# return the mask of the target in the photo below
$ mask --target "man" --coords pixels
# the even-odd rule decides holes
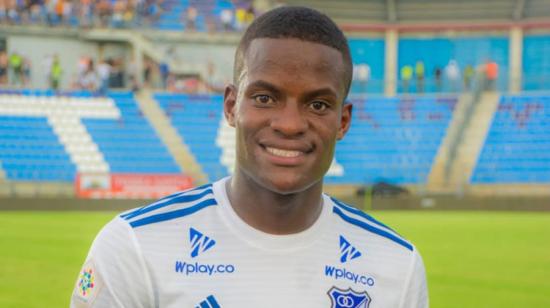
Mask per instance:
[[[261,15],[246,31],[237,49],[235,61],[234,84],[226,87],[224,97],[224,112],[228,123],[236,129],[237,160],[233,177],[170,196],[148,206],[126,212],[109,223],[96,238],[77,282],[72,301],[74,307],[406,307],[428,307],[424,265],[415,247],[389,228],[366,214],[322,193],[323,177],[332,162],[336,141],[343,138],[350,126],[352,106],[344,103],[352,78],[352,63],[346,39],[334,23],[326,16],[307,8],[282,7]]]

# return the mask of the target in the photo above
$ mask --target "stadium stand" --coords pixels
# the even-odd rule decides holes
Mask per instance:
[[[109,96],[115,103],[121,114],[120,119],[84,119],[83,123],[103,154],[110,167],[111,173],[179,173],[180,171],[174,160],[170,155],[138,108],[131,92],[123,92],[121,93],[111,93]]]
[[[335,169],[327,179],[327,183],[343,184],[371,183],[382,180],[398,184],[415,184],[424,183],[437,150],[444,134],[457,98],[453,96],[447,97],[438,97],[419,97],[376,98],[354,101],[356,107],[351,130],[346,138],[338,144],[335,161],[333,168],[342,168],[342,172]],[[211,180],[230,174],[233,157],[225,154],[234,152],[235,143],[222,141],[219,135],[224,133],[224,123],[222,119],[222,98],[218,96],[195,96],[157,93],[155,97],[170,118],[172,123],[189,146]],[[234,148],[224,149],[225,145]]]
[[[0,116],[0,163],[6,174],[6,179],[14,181],[72,181],[76,173],[76,166],[72,163],[56,135],[45,117],[17,116]]]
[[[457,97],[453,96],[443,97],[430,96],[424,97],[415,97],[401,96],[390,98],[369,98],[364,101],[354,101],[355,110],[353,115],[352,126],[348,134],[337,146],[336,159],[343,167],[344,173],[342,177],[328,176],[327,183],[343,184],[369,184],[381,181],[397,184],[420,184],[425,183],[436,153],[447,128]]]
[[[20,90],[0,95],[0,163],[5,171],[7,180],[18,181],[49,181],[74,182],[77,172],[148,173],[180,173],[179,169],[146,120],[142,117],[130,92],[111,93],[109,98],[93,97],[89,92],[74,92],[67,96],[55,95],[52,91],[32,90]]]
[[[500,103],[497,111],[494,115],[493,122],[471,181],[475,184],[481,183],[485,184],[506,183],[550,183],[550,126],[548,120],[550,116],[550,94],[526,94],[524,95],[505,95],[501,97]]]
[[[162,93],[158,93],[153,96],[170,119],[172,124],[186,143],[209,178],[212,179],[220,178],[228,174],[228,170],[221,162],[222,151],[215,143],[219,128],[222,115],[222,106],[223,98],[219,95],[193,95]]]

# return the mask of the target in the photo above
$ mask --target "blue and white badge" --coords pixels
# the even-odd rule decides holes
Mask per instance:
[[[351,289],[343,290],[333,287],[328,291],[328,295],[330,296],[332,304],[331,308],[368,308],[371,301],[371,299],[365,290],[360,293]]]

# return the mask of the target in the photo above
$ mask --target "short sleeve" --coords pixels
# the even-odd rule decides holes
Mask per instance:
[[[130,226],[123,220],[117,217],[106,225],[95,238],[85,262],[78,276],[71,298],[71,308],[88,307],[100,308],[105,307],[154,307],[153,285],[134,233]]]
[[[401,301],[399,307],[406,308],[428,308],[429,304],[427,282],[425,268],[421,256],[415,247],[413,254],[409,273]]]

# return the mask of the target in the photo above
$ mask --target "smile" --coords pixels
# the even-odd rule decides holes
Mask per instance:
[[[265,148],[270,154],[281,157],[287,157],[291,158],[293,157],[297,157],[304,154],[303,152],[299,151],[290,150],[286,150],[275,148],[269,147],[265,147]]]

